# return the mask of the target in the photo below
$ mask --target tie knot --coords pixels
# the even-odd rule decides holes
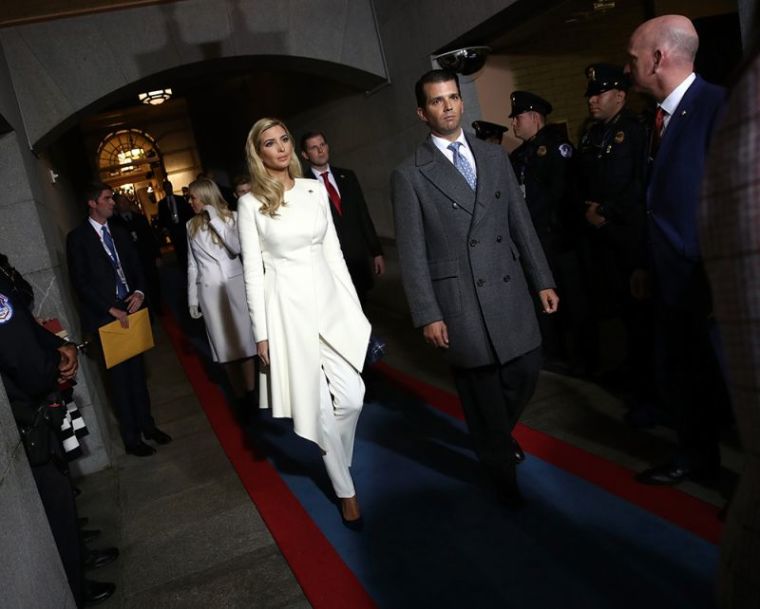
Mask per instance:
[[[459,149],[462,145],[462,143],[457,141],[458,142],[453,142],[448,145],[447,148],[453,152],[455,153],[459,151]]]
[[[326,171],[320,174],[323,179],[326,180],[328,179],[329,173],[330,172]]]

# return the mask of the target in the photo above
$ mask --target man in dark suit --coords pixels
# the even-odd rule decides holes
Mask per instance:
[[[108,222],[113,215],[115,204],[111,188],[107,184],[95,183],[88,187],[84,195],[88,208],[88,219],[67,235],[67,256],[70,279],[80,302],[79,311],[84,333],[98,339],[98,327],[119,319],[123,327],[128,327],[128,314],[133,313],[144,305],[144,280],[139,258],[128,233],[118,226]],[[154,448],[143,442],[142,436],[161,444],[170,442],[171,438],[157,428],[151,415],[150,398],[146,382],[144,361],[141,354],[108,369],[110,394],[119,422],[121,434],[127,453],[139,456],[149,456],[156,452]]]
[[[321,132],[307,132],[301,139],[301,154],[308,167],[305,177],[312,177],[325,185],[331,202],[331,211],[344,258],[361,303],[365,305],[368,291],[372,288],[375,275],[380,276],[384,273],[384,263],[383,252],[365,201],[361,188],[354,172],[343,168],[331,167],[329,163],[329,146]]]
[[[434,70],[423,75],[416,85],[417,115],[430,128],[430,136],[392,173],[392,197],[402,278],[414,325],[421,328],[426,342],[446,352],[477,453],[508,506],[517,506],[521,500],[515,477],[516,448],[510,435],[526,403],[533,394],[541,365],[540,336],[531,292],[538,293],[544,313],[555,313],[558,304],[553,279],[505,150],[465,135],[460,126],[463,113],[463,104],[456,74],[442,70]]]
[[[187,262],[187,243],[186,222],[195,215],[185,197],[174,194],[172,183],[167,180],[162,185],[166,196],[158,202],[158,223],[160,227],[167,230],[176,254],[179,266],[184,276],[186,276]]]
[[[675,484],[687,478],[714,483],[720,471],[719,430],[722,414],[728,406],[728,396],[722,372],[718,330],[713,315],[711,297],[699,244],[697,216],[706,154],[714,126],[724,104],[725,90],[708,83],[692,72],[699,40],[691,20],[679,15],[667,15],[644,22],[632,34],[628,48],[630,72],[636,87],[654,97],[658,104],[651,145],[652,158],[646,191],[647,239],[647,271],[637,270],[632,277],[632,289],[636,297],[643,297],[650,286],[655,305],[659,384],[666,400],[675,409],[675,423],[679,441],[679,452],[669,463],[642,472],[637,479],[645,484]]]
[[[145,217],[125,195],[120,194],[113,197],[116,203],[116,212],[112,217],[111,222],[124,228],[130,236],[138,252],[148,290],[146,301],[151,310],[160,311],[161,307],[161,297],[159,276],[157,267],[161,258],[160,245],[153,230]]]

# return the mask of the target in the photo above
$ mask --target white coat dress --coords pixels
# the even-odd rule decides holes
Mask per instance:
[[[248,311],[238,235],[236,214],[226,221],[216,215],[212,209],[208,230],[200,229],[191,237],[190,220],[187,224],[188,256],[188,305],[201,307],[213,360],[217,362],[228,362],[250,357],[257,353]],[[225,245],[215,243],[212,238],[213,229]]]
[[[250,192],[238,200],[238,224],[249,310],[256,342],[268,340],[270,363],[268,370],[268,401],[274,417],[288,417],[293,419],[296,434],[322,445],[319,421],[321,364],[320,357],[320,337],[358,372],[363,368],[370,334],[370,325],[363,313],[345,263],[333,223],[326,190],[319,182],[299,178],[292,189],[285,193],[285,204],[279,208],[275,217],[260,213],[261,204]]]

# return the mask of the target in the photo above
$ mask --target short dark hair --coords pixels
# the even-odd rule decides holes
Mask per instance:
[[[326,143],[327,139],[324,133],[320,131],[307,131],[301,136],[300,141],[300,147],[301,151],[306,151],[306,144],[308,140],[317,137],[321,136]]]
[[[424,108],[427,100],[426,94],[424,88],[425,84],[436,83],[440,83],[453,81],[456,83],[458,92],[461,96],[461,91],[458,77],[456,73],[448,70],[438,69],[434,69],[422,75],[415,85],[415,92],[417,103],[417,107]]]
[[[103,191],[108,190],[113,191],[113,188],[108,184],[101,182],[91,182],[84,187],[82,194],[83,201],[86,205],[90,201],[97,201],[98,198]]]
[[[250,175],[246,174],[240,174],[235,176],[232,181],[232,185],[233,189],[244,184],[251,184],[251,179]]]

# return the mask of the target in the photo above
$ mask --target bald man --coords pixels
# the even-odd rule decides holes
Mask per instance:
[[[681,15],[667,15],[647,21],[634,30],[628,46],[629,68],[635,87],[656,99],[657,111],[650,144],[650,163],[646,194],[647,235],[646,268],[635,271],[631,285],[635,297],[642,298],[650,294],[655,301],[658,383],[666,402],[673,407],[679,443],[677,454],[668,463],[641,472],[636,479],[645,484],[676,484],[688,478],[707,484],[717,481],[720,469],[719,425],[728,407],[728,396],[722,372],[718,331],[713,317],[711,297],[698,240],[697,214],[706,154],[714,126],[724,104],[725,91],[720,87],[707,83],[694,73],[694,60],[700,40],[690,20]]]

